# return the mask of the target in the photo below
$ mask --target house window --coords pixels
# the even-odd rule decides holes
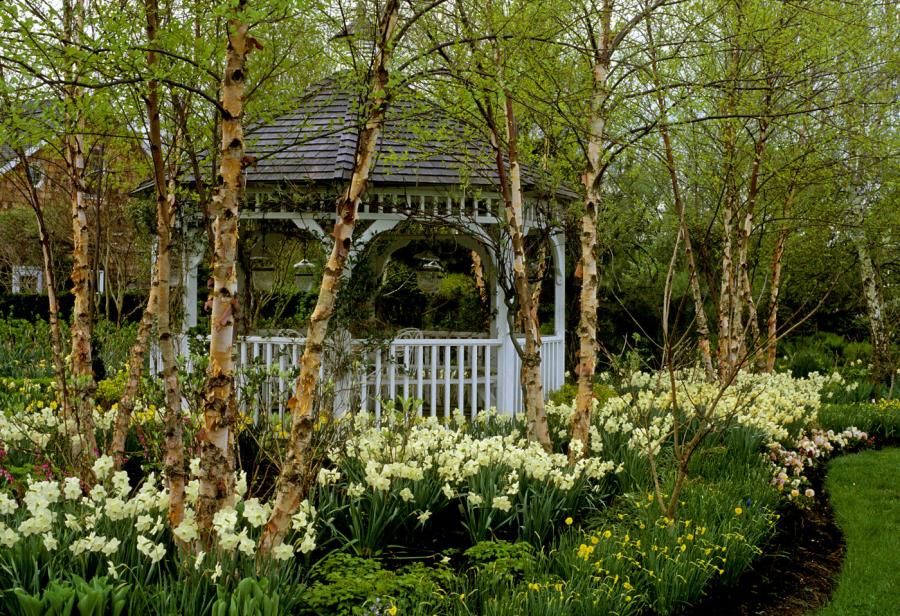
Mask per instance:
[[[13,293],[43,293],[43,273],[39,267],[29,266],[13,266],[12,271],[12,289]]]

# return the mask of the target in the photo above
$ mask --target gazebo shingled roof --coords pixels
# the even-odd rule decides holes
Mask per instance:
[[[276,183],[318,184],[343,183],[349,180],[352,172],[360,117],[360,102],[351,88],[342,87],[337,78],[330,78],[311,87],[295,110],[247,129],[247,152],[258,160],[245,171],[248,186]],[[373,186],[459,187],[472,186],[487,189],[498,186],[498,176],[493,152],[459,122],[451,119],[442,110],[408,90],[404,90],[388,107],[384,129],[379,140],[377,157],[371,176]],[[527,191],[542,192],[537,173],[523,165],[523,186]],[[559,195],[568,198],[576,196],[569,188],[556,189]]]

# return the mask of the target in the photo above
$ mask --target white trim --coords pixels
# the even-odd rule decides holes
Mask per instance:
[[[40,294],[44,292],[43,277],[43,271],[41,267],[35,266],[28,266],[18,265],[12,267],[12,294],[23,293],[22,286],[23,278],[36,278],[36,292]]]
[[[0,176],[4,175],[17,167],[20,162],[21,162],[17,154],[14,158],[2,166],[0,166]],[[37,145],[33,146],[25,151],[25,157],[28,159],[40,150],[44,146],[43,142],[39,142]]]

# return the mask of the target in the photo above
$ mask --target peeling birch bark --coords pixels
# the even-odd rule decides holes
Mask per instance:
[[[301,370],[295,385],[294,393],[287,405],[292,417],[291,436],[276,487],[276,496],[271,515],[264,528],[259,545],[259,555],[264,558],[282,541],[289,528],[291,516],[298,508],[308,488],[307,470],[310,463],[310,447],[314,424],[313,403],[328,325],[333,314],[340,281],[350,250],[360,202],[368,187],[370,174],[390,97],[388,65],[392,54],[400,4],[399,0],[388,0],[378,25],[377,44],[370,79],[366,123],[359,135],[354,166],[349,185],[337,201],[336,207],[338,218],[333,231],[334,244],[324,270],[317,302],[310,319],[304,351],[301,360]]]
[[[93,419],[93,394],[96,388],[92,365],[91,337],[92,333],[89,279],[90,272],[89,251],[90,236],[87,219],[87,207],[83,183],[85,163],[83,140],[83,118],[76,117],[74,131],[66,136],[66,164],[72,185],[71,190],[72,231],[73,246],[72,293],[74,297],[73,318],[71,329],[71,366],[74,416],[78,432],[72,440],[72,454],[83,475],[90,475],[90,464],[98,454]],[[64,13],[69,40],[77,42],[80,38],[83,29],[85,8],[84,0],[65,0]],[[67,96],[76,108],[81,104],[82,94],[78,86],[71,86],[68,91]],[[73,76],[77,74],[77,65],[70,68]]]
[[[165,166],[163,158],[160,117],[159,82],[151,78],[148,84],[148,93],[145,100],[149,125],[149,137],[156,192],[158,249],[155,262],[156,286],[156,310],[159,344],[163,367],[163,377],[166,407],[164,415],[164,474],[169,491],[168,520],[171,528],[177,527],[183,519],[185,478],[182,427],[181,394],[177,371],[175,341],[171,326],[170,310],[171,270],[171,257],[173,245],[172,231],[176,214],[175,183],[177,172],[177,163],[173,163],[173,168],[167,184]],[[153,49],[156,43],[158,26],[159,12],[157,0],[145,0],[147,40],[150,49],[147,53],[148,67],[152,73],[157,64],[157,57]],[[172,147],[176,152],[174,158],[176,162],[180,139],[177,129]]]
[[[740,258],[735,265],[734,254],[735,218],[738,212],[738,191],[736,177],[736,135],[734,120],[726,120],[723,134],[724,166],[724,179],[725,183],[722,227],[723,245],[718,313],[718,366],[719,380],[724,383],[729,381],[740,367],[740,357],[744,344],[742,321]],[[731,49],[729,68],[729,78],[732,83],[726,101],[726,115],[730,116],[734,114],[737,103],[737,91],[741,53],[741,48],[736,45]]]
[[[201,462],[200,482],[197,511],[197,520],[203,546],[212,545],[212,520],[215,513],[234,502],[234,460],[232,448],[233,430],[237,411],[236,407],[233,352],[237,289],[236,266],[239,208],[243,188],[244,138],[242,123],[246,70],[246,57],[258,43],[248,35],[249,24],[241,20],[248,0],[239,0],[232,17],[228,21],[228,43],[222,91],[222,141],[217,192],[212,201],[213,227],[215,240],[212,261],[212,301],[209,361],[203,395],[203,427],[197,435]]]
[[[483,263],[481,257],[477,251],[473,250],[470,253],[470,257],[472,261],[472,269],[477,291],[482,301],[487,302],[488,300],[488,295],[485,280]]]
[[[748,259],[750,238],[752,233],[755,208],[759,194],[759,178],[767,141],[769,124],[768,119],[764,116],[759,121],[759,132],[754,145],[754,155],[749,182],[743,224],[738,237],[738,266],[740,273],[740,290],[744,304],[746,305],[750,340],[746,341],[741,331],[742,341],[748,346],[748,351],[742,354],[742,358],[751,359],[755,358],[756,367],[761,370],[765,367],[762,352],[763,345],[750,275]],[[771,99],[771,89],[765,98],[764,113],[769,111]]]
[[[608,0],[604,4],[601,21],[601,38],[595,50],[590,116],[587,121],[589,130],[586,169],[582,179],[585,189],[584,211],[581,218],[580,242],[581,253],[577,268],[581,275],[580,312],[577,332],[579,340],[575,408],[570,421],[570,442],[581,442],[581,451],[570,445],[569,458],[573,463],[578,455],[586,453],[589,447],[589,431],[593,402],[593,381],[596,368],[597,344],[596,340],[599,278],[596,252],[598,241],[598,219],[602,201],[600,186],[602,175],[602,161],[605,136],[605,107],[609,94],[607,82],[611,63],[611,51],[612,4]]]
[[[541,339],[536,310],[532,300],[532,292],[527,275],[523,227],[524,221],[521,172],[518,154],[516,122],[510,92],[504,91],[504,110],[509,168],[509,184],[503,183],[506,221],[513,251],[513,280],[519,307],[519,315],[522,322],[525,341],[520,358],[521,363],[520,380],[524,392],[523,401],[526,420],[526,437],[540,443],[544,449],[549,451],[552,447],[544,403],[541,363]],[[502,154],[497,160],[502,174]]]
[[[870,253],[863,226],[868,208],[867,201],[864,194],[857,194],[851,210],[851,225],[849,233],[858,256],[863,294],[865,299],[873,350],[873,360],[872,379],[879,380],[889,377],[892,366],[887,328],[885,321],[885,307],[876,269]]]
[[[774,247],[770,272],[769,313],[767,319],[767,331],[765,371],[769,373],[773,372],[775,367],[777,348],[777,321],[782,275],[782,265],[786,241],[790,233],[790,228],[787,221],[790,215],[792,202],[797,188],[792,186],[786,199],[783,210],[783,215],[785,219],[782,224]]]

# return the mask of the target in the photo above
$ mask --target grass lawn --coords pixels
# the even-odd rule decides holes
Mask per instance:
[[[838,587],[831,601],[817,616],[891,615],[900,613],[900,448],[891,448],[878,451],[865,451],[858,454],[838,457],[830,463],[827,479],[827,486],[838,524],[845,536],[847,550],[844,563],[838,579]]]

